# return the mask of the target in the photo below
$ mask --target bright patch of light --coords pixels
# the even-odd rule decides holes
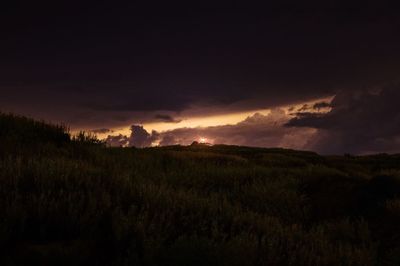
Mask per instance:
[[[203,137],[200,137],[199,139],[199,143],[207,143],[207,139]]]

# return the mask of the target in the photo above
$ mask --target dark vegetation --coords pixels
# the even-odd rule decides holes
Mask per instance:
[[[218,145],[212,146],[198,145],[140,149],[130,148],[109,148],[92,136],[82,133],[72,138],[65,127],[50,125],[22,117],[0,113],[0,265],[400,265],[400,155],[346,156],[323,157],[311,152]]]

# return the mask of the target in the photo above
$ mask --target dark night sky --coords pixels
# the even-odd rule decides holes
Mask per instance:
[[[259,146],[280,146],[310,149],[325,153],[400,152],[400,110],[396,100],[400,98],[399,76],[400,64],[400,21],[397,8],[377,1],[338,4],[332,1],[296,3],[282,1],[278,4],[248,7],[239,4],[203,6],[200,2],[189,6],[159,6],[154,2],[147,6],[136,4],[118,4],[114,1],[99,1],[83,4],[62,3],[54,0],[52,4],[34,2],[26,3],[13,1],[13,5],[0,7],[0,110],[10,111],[48,120],[67,123],[76,129],[110,129],[160,121],[177,124],[176,128],[165,133],[158,132],[148,133],[136,126],[131,135],[123,137],[133,143],[142,130],[144,142],[136,146],[150,145],[155,138],[163,144],[184,143],[201,134],[219,142]],[[279,126],[270,122],[272,115],[254,116],[250,126],[245,120],[231,126],[223,125],[187,129],[179,127],[179,121],[192,118],[265,109],[273,110],[274,115],[285,107],[329,96],[336,96],[330,105],[330,113],[318,114],[293,112],[280,120]],[[309,135],[310,141],[302,145],[294,145],[297,136],[304,138],[305,130],[314,129]]]

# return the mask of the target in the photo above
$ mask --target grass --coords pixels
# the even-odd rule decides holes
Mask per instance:
[[[0,114],[0,265],[317,265],[400,265],[400,155],[344,156],[323,157],[315,153],[281,149],[253,148],[221,145],[209,146],[198,145],[149,148],[110,148],[86,133],[71,137],[66,127],[53,125],[10,114]]]

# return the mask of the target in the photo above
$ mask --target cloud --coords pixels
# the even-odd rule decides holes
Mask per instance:
[[[174,134],[164,134],[162,137],[162,138],[159,143],[160,146],[164,146],[173,145],[179,144],[179,143],[173,135]]]
[[[343,91],[337,94],[330,103],[326,102],[318,102],[305,108],[299,107],[303,111],[288,114],[282,109],[278,108],[274,109],[268,114],[255,113],[237,124],[216,126],[189,128],[182,128],[161,132],[148,132],[141,126],[133,125],[131,136],[120,136],[121,142],[127,140],[129,146],[145,147],[156,144],[163,145],[173,145],[177,144],[188,145],[200,138],[205,138],[213,144],[228,144],[265,147],[279,147],[310,150],[325,154],[336,154],[351,153],[358,154],[388,152],[400,152],[400,109],[397,104],[400,97],[400,86],[390,86],[373,92],[364,90],[356,91]]]
[[[314,111],[315,110],[319,110],[325,108],[329,108],[331,106],[330,103],[326,102],[317,102],[319,103],[315,103],[313,106]]]
[[[144,126],[136,125],[132,125],[131,128],[131,134],[129,138],[129,144],[130,146],[141,147],[145,147],[150,146],[153,140],[153,139],[152,135],[147,132],[143,127]]]
[[[160,121],[167,123],[178,123],[182,121],[183,120],[173,118],[172,116],[164,114],[157,114],[154,116],[155,120]]]
[[[112,147],[124,147],[128,146],[129,142],[129,138],[127,136],[120,134],[119,135],[113,136],[109,135],[105,140],[108,145]]]
[[[342,92],[336,95],[330,105],[332,110],[325,114],[303,113],[292,119],[286,124],[287,127],[296,128],[313,128],[318,130],[317,134],[311,139],[307,145],[309,148],[323,153],[341,153],[345,152],[358,153],[395,152],[400,152],[400,109],[397,102],[400,98],[400,86],[391,86],[384,88],[377,93],[368,91],[346,92]]]
[[[133,6],[120,7],[120,12],[110,12],[107,26],[112,34],[109,42],[104,42],[104,35],[96,29],[105,21],[89,8],[87,14],[74,16],[74,23],[58,19],[50,19],[59,30],[55,32],[49,27],[42,27],[39,22],[31,25],[31,35],[7,29],[2,32],[7,41],[0,42],[1,68],[0,75],[0,105],[2,109],[32,116],[42,119],[66,123],[77,129],[125,127],[135,123],[145,123],[157,113],[191,111],[193,106],[214,108],[226,113],[271,108],[283,105],[293,105],[303,101],[336,94],[339,89],[353,90],[365,86],[369,87],[399,79],[400,57],[398,26],[398,17],[395,9],[386,6],[378,9],[365,7],[332,9],[329,1],[328,7],[320,10],[288,7],[276,9],[270,8],[260,10],[251,8],[212,10],[204,12],[192,12],[187,16],[154,16],[153,11],[149,14],[131,15],[139,10]],[[31,23],[30,19],[20,12],[13,15],[23,25]],[[212,114],[211,110],[199,114],[205,116]],[[203,108],[194,108],[193,112],[202,112]],[[54,51],[61,56],[55,60]],[[24,56],[14,57],[22,51]],[[49,12],[43,18],[53,15]],[[21,42],[22,35],[27,41]],[[390,13],[384,16],[377,13]],[[78,51],[70,47],[79,47]]]
[[[131,132],[132,133],[128,136],[120,134],[118,135],[109,135],[105,140],[108,145],[115,147],[128,147],[128,146],[141,148],[151,146],[153,142],[159,138],[159,133],[153,130],[150,135],[141,125],[133,125],[130,127]]]
[[[234,125],[228,125],[192,128],[178,128],[173,130],[162,132],[154,132],[148,133],[142,126],[131,126],[132,133],[129,138],[129,146],[144,147],[156,143],[163,146],[168,145],[173,145],[177,144],[188,145],[200,138],[206,138],[208,142],[215,144],[227,144],[266,147],[281,147],[303,149],[309,136],[315,131],[311,129],[303,129],[284,127],[283,125],[291,118],[281,109],[273,109],[270,113],[266,115],[258,113],[248,117],[242,121]]]
[[[102,128],[98,129],[95,129],[91,130],[91,132],[97,134],[101,134],[112,133],[113,131],[113,130],[106,128]]]
[[[307,104],[304,104],[304,105],[296,111],[300,112],[304,112],[309,110],[310,108],[311,107]]]

